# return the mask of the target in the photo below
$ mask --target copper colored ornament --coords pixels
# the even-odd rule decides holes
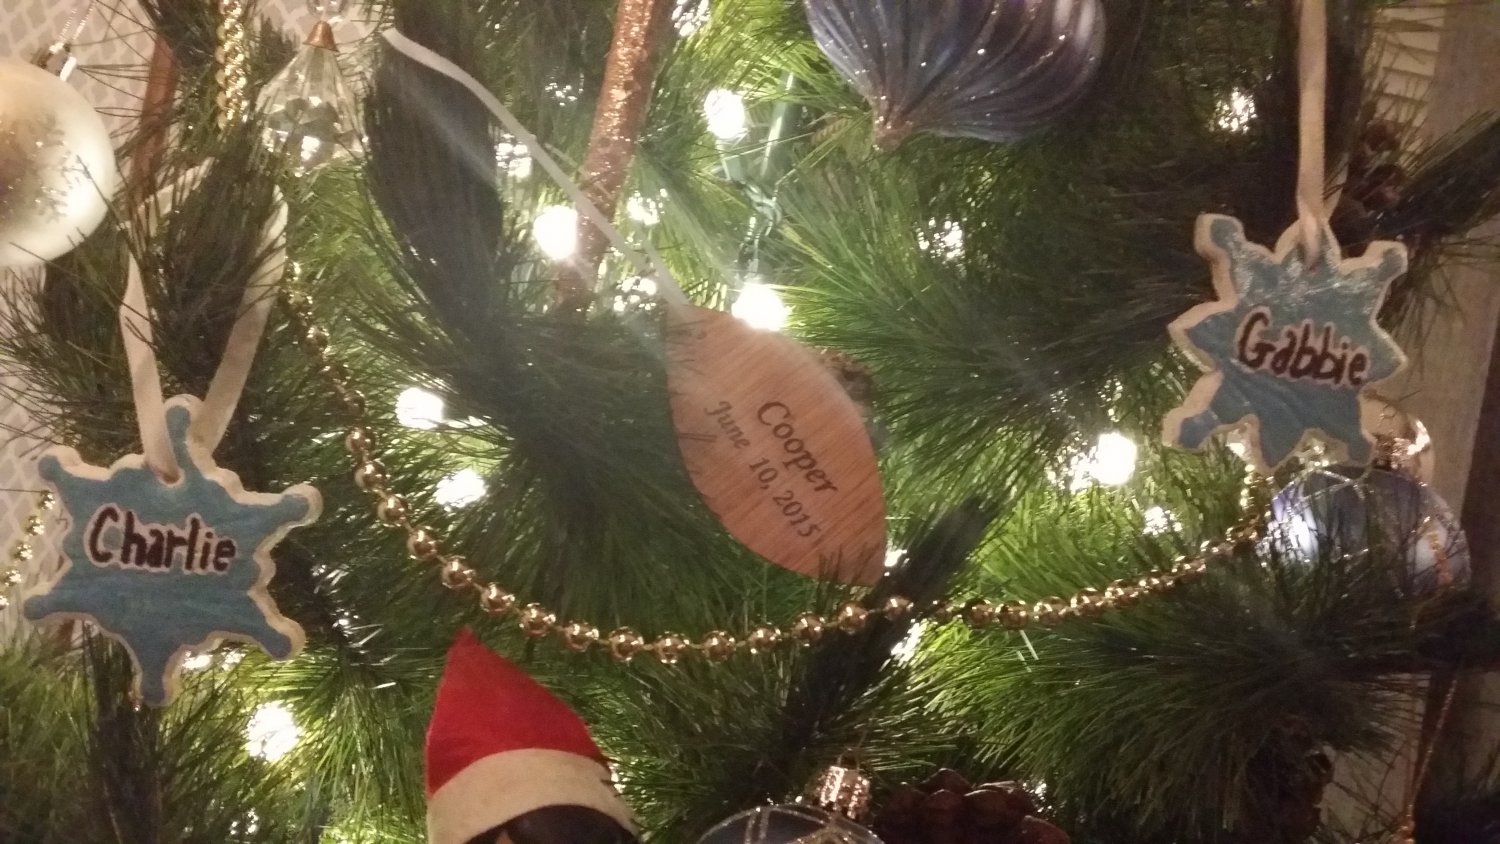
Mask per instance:
[[[689,305],[668,306],[667,373],[673,421],[683,462],[696,488],[730,534],[772,563],[806,576],[859,585],[873,585],[883,576],[886,551],[886,514],[878,462],[860,410],[812,351],[781,334],[755,329],[730,315]],[[839,618],[847,630],[858,613],[850,611]]]

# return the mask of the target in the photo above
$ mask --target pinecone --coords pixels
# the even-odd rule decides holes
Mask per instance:
[[[832,349],[819,349],[820,354],[825,367],[833,375],[848,394],[868,415],[875,396],[875,386],[873,376],[870,370],[853,356],[844,351]]]
[[[893,791],[878,812],[872,828],[885,844],[1069,844],[1070,839],[1061,829],[1035,816],[1037,808],[1030,794],[1016,782],[989,783],[974,787],[962,774],[943,768],[918,786],[902,785]]]

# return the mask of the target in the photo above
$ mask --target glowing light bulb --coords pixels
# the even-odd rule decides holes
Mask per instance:
[[[930,233],[919,231],[917,236],[919,247],[925,251],[947,261],[955,261],[963,257],[965,245],[965,231],[957,221],[930,219],[929,224]]]
[[[739,296],[731,307],[731,314],[752,327],[764,330],[779,331],[784,328],[788,320],[790,310],[775,290],[769,286],[760,282],[751,281],[744,283]]]
[[[397,400],[395,410],[398,421],[406,427],[424,430],[435,429],[444,422],[445,404],[440,396],[419,387],[410,387],[400,393]]]
[[[726,89],[715,89],[707,95],[704,104],[704,111],[710,133],[720,141],[728,142],[736,140],[744,136],[747,130],[748,117],[743,98],[740,94]]]
[[[617,313],[624,313],[629,310],[644,308],[651,304],[658,291],[657,285],[653,279],[645,277],[635,276],[622,281],[612,303],[613,310]]]
[[[930,625],[927,620],[919,620],[911,626],[907,635],[903,640],[893,647],[891,654],[892,660],[899,664],[905,664],[913,657]]]
[[[496,156],[497,164],[510,178],[520,181],[524,181],[530,177],[533,167],[533,160],[529,150],[524,144],[513,141],[502,141],[496,145]]]
[[[280,760],[296,746],[301,736],[301,731],[288,708],[279,702],[271,702],[260,705],[253,713],[246,727],[246,751],[252,756],[272,762]]]
[[[1138,446],[1131,440],[1119,432],[1108,432],[1100,435],[1089,466],[1089,473],[1098,484],[1106,486],[1118,486],[1127,483],[1134,474],[1138,455]]]
[[[1144,531],[1147,535],[1158,535],[1171,532],[1177,528],[1177,520],[1171,512],[1160,506],[1152,506],[1143,513]]]
[[[479,501],[486,493],[487,487],[481,475],[476,470],[465,468],[444,478],[437,483],[435,490],[435,498],[442,506],[452,509],[464,507]]]
[[[574,256],[578,246],[578,214],[574,208],[555,205],[544,208],[533,223],[533,236],[539,248],[546,256],[555,261],[562,261]]]
[[[889,547],[886,554],[884,562],[884,567],[889,570],[899,565],[905,557],[907,553],[906,549],[895,547]]]
[[[672,15],[674,25],[680,37],[688,38],[695,34],[709,21],[711,12],[709,0],[677,0]]]
[[[1245,91],[1237,89],[1232,91],[1228,97],[1217,105],[1214,117],[1214,125],[1221,130],[1236,133],[1243,133],[1248,131],[1257,114],[1254,101]]]
[[[657,225],[661,218],[661,202],[657,199],[633,193],[626,201],[626,212],[628,217],[636,222],[648,227]]]

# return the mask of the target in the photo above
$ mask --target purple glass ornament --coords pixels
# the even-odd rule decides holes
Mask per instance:
[[[1311,470],[1277,494],[1272,503],[1272,513],[1267,533],[1268,550],[1290,560],[1310,565],[1330,554],[1360,554],[1373,546],[1406,554],[1408,583],[1420,595],[1448,586],[1468,584],[1470,577],[1470,552],[1465,535],[1450,507],[1432,488],[1400,472],[1386,469],[1335,466]]]
[[[878,147],[891,150],[917,131],[1000,142],[1016,140],[1051,125],[1083,97],[1099,68],[1104,42],[1104,16],[1099,0],[805,0],[815,40],[834,65],[870,103],[875,113],[875,134]]]

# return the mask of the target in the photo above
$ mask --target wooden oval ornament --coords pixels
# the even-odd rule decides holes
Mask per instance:
[[[858,408],[814,353],[783,335],[753,328],[726,313],[685,305],[669,305],[668,310],[668,378],[674,422],[683,459],[697,489],[731,535],[771,562],[802,575],[861,585],[873,585],[884,573],[885,509],[875,453]]]

